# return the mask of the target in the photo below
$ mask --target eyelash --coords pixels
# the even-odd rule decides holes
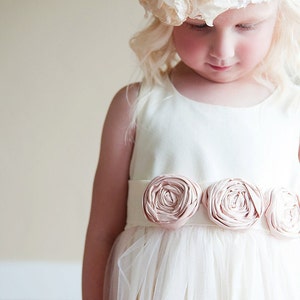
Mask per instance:
[[[255,28],[255,24],[239,24],[235,26],[237,27],[235,28],[237,28],[243,31],[247,31],[254,30]]]
[[[213,28],[204,23],[205,24],[196,24],[186,23],[188,26],[190,28],[197,31],[202,31],[208,29]],[[235,26],[238,30],[243,31],[250,31],[255,29],[255,24],[239,24]]]
[[[209,28],[211,27],[207,26],[208,25],[204,23],[202,24],[197,24],[185,23],[189,26],[188,27],[194,30],[200,31],[204,30],[208,28]]]

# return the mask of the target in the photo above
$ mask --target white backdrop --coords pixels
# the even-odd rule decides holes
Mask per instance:
[[[144,12],[136,0],[0,0],[0,133],[1,137],[0,202],[0,299],[39,299],[80,299],[80,273],[85,231],[88,219],[93,178],[98,157],[101,128],[109,102],[117,90],[130,81],[136,67],[136,61],[128,45],[129,38],[141,26]]]

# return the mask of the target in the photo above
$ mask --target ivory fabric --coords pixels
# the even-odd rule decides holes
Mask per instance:
[[[265,218],[261,218],[255,225],[246,230],[229,230],[218,226],[210,220],[203,204],[188,222],[180,228],[169,230],[149,222],[143,213],[143,196],[148,184],[154,177],[165,174],[175,174],[189,178],[198,184],[204,190],[215,182],[229,178],[241,178],[254,184],[263,190],[284,188],[299,195],[300,191],[300,168],[298,157],[300,134],[300,89],[295,86],[275,90],[271,95],[259,104],[249,107],[231,107],[201,103],[187,98],[180,94],[166,76],[164,86],[157,86],[151,93],[139,116],[135,143],[130,172],[128,200],[127,226],[114,245],[107,268],[105,299],[180,300],[281,300],[285,299],[298,300],[300,296],[300,238],[279,238],[271,234]]]
[[[258,4],[273,1],[275,0],[174,0],[139,0],[140,4],[145,8],[146,12],[150,12],[164,23],[175,26],[179,26],[188,18],[204,20],[209,26],[213,26],[213,22],[216,17],[222,13],[230,9],[237,9],[244,8],[250,4]]]

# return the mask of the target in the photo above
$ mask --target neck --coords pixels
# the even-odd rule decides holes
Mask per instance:
[[[249,106],[254,105],[262,101],[271,94],[271,90],[261,84],[260,84],[251,76],[246,77],[233,81],[221,83],[208,80],[198,74],[180,62],[173,70],[171,74],[171,80],[173,83],[175,88],[184,96],[196,101],[201,102],[219,105],[230,106]]]

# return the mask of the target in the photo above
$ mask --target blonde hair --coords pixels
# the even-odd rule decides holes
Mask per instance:
[[[253,75],[257,81],[268,86],[273,86],[282,87],[292,84],[300,84],[300,25],[300,0],[279,0],[278,14],[272,42],[268,53],[265,58],[256,68]],[[173,26],[164,24],[158,19],[151,16],[145,29],[137,33],[130,41],[130,45],[138,58],[141,70],[143,74],[142,85],[143,90],[138,96],[132,107],[132,120],[130,128],[135,127],[136,120],[148,99],[154,85],[163,85],[163,79],[180,60],[176,52],[172,36],[173,30]]]
[[[279,4],[277,20],[275,27],[273,39],[269,52],[262,63],[255,69],[255,76],[257,80],[264,82],[268,81],[277,86],[283,85],[289,82],[299,84],[300,56],[300,49],[299,45],[300,41],[300,0],[279,0]],[[154,17],[151,17],[148,26],[143,30],[137,33],[130,41],[131,47],[137,56],[143,73],[144,82],[151,88],[154,84],[161,84],[163,76],[169,73],[170,71],[179,60],[173,42],[172,36],[173,26],[164,24]]]
[[[137,119],[145,103],[146,103],[154,85],[163,85],[163,77],[171,71],[171,70],[179,61],[173,42],[172,34],[173,32],[173,26],[162,23],[158,18],[150,17],[148,26],[143,30],[137,33],[130,41],[130,45],[138,58],[143,77],[141,86],[143,90],[139,92],[136,101],[132,102],[132,117],[129,129],[133,129],[135,127]]]
[[[164,24],[156,18],[151,17],[148,26],[143,30],[137,33],[130,41],[130,46],[135,53],[139,61],[141,70],[142,70],[146,83],[151,86],[161,82],[163,75],[169,72],[179,60],[176,54],[176,50],[173,44],[172,34],[173,30],[173,26]]]
[[[300,3],[296,0],[279,0],[277,20],[274,31],[273,40],[269,52],[262,63],[257,68],[255,76],[256,75],[257,80],[273,82],[272,83],[277,86],[283,86],[291,83],[296,84],[300,84],[300,27]]]

